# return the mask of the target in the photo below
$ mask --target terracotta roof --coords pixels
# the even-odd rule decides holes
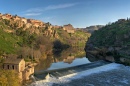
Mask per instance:
[[[17,59],[7,58],[6,60],[5,58],[4,64],[18,64],[24,59]]]

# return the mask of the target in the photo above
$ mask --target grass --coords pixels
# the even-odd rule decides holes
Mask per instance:
[[[17,44],[18,41],[22,41],[23,40],[18,40],[18,36],[14,36],[13,34],[4,32],[1,28],[0,31],[0,50],[5,52],[8,53],[15,53],[16,51],[19,47]],[[15,46],[16,46],[16,47],[15,48]]]

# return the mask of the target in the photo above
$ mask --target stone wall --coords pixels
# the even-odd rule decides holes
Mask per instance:
[[[19,64],[19,70],[20,72],[24,71],[25,67],[25,61],[23,59]]]

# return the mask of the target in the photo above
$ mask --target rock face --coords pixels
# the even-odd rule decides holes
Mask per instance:
[[[111,24],[109,24],[103,27],[97,31],[93,33],[86,44],[85,51],[86,51],[86,55],[87,57],[96,58],[94,57],[101,59],[117,62],[125,63],[130,64],[129,60],[130,54],[130,48],[129,44],[130,45],[129,41],[130,37],[129,32],[130,34],[130,29],[127,27],[130,27],[130,19],[119,19],[119,20]]]
[[[118,59],[119,54],[116,48],[117,47],[96,47],[92,44],[88,44],[87,42],[85,49],[86,53],[86,57],[91,58],[95,58],[99,59],[106,60],[114,62],[116,61],[117,63],[119,61],[119,57]]]

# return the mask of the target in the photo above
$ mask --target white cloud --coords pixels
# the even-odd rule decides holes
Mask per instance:
[[[52,10],[65,8],[71,7],[76,5],[78,3],[71,3],[69,4],[65,4],[55,5],[51,5],[45,8],[45,10]]]
[[[43,14],[41,13],[27,13],[24,15],[29,16],[37,16]]]
[[[25,12],[42,12],[44,10],[41,8],[32,8],[30,9],[29,9]]]
[[[40,15],[45,11],[53,10],[60,9],[67,8],[77,5],[77,3],[67,3],[69,4],[64,4],[54,5],[50,5],[46,7],[41,7],[33,8],[29,9],[24,12],[25,14],[25,16],[35,16]]]

